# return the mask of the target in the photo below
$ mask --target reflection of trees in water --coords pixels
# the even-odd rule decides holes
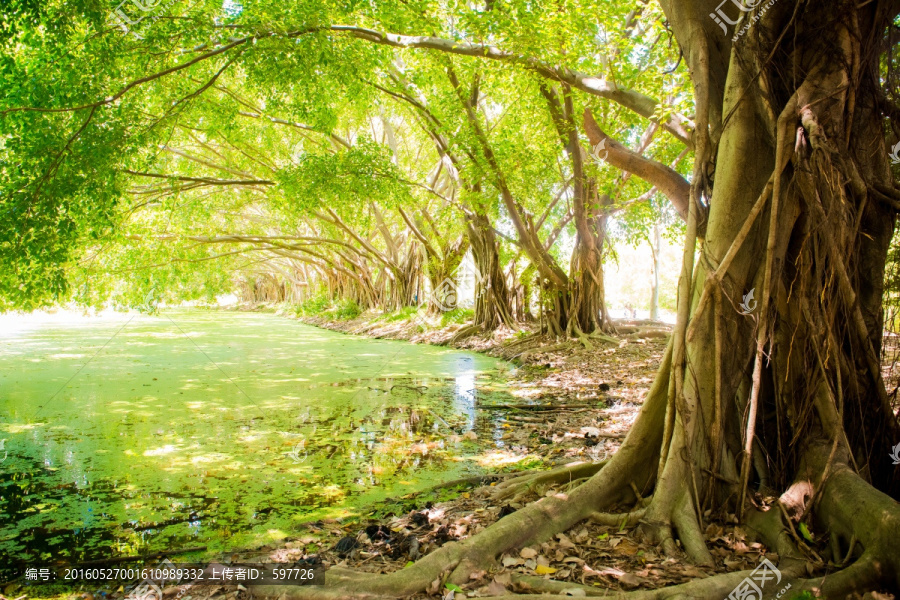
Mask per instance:
[[[174,420],[161,429],[158,420],[145,420],[143,412],[160,413],[167,408],[162,398],[139,402],[136,410],[97,424],[93,435],[35,429],[26,433],[30,457],[18,457],[13,443],[7,442],[10,455],[0,475],[0,565],[21,568],[24,559],[34,562],[49,554],[74,562],[125,554],[140,554],[161,546],[184,546],[274,528],[285,515],[310,514],[346,504],[352,495],[382,495],[399,486],[422,485],[439,480],[441,470],[460,468],[449,459],[475,448],[448,440],[480,425],[475,409],[475,373],[468,369],[456,377],[421,379],[395,377],[371,381],[352,401],[336,406],[312,397],[283,416],[284,431],[272,430],[268,419],[242,415],[240,406],[234,412],[205,412],[194,421],[180,422],[172,411],[165,413]],[[131,458],[124,462],[105,453],[112,438],[128,441],[122,447]],[[288,454],[303,439],[303,464],[291,461]],[[201,456],[211,461],[195,466],[190,460]],[[220,402],[210,403],[218,411],[226,409]],[[152,479],[139,476],[154,468]]]
[[[467,356],[456,377],[426,380],[410,378],[386,378],[377,380],[365,388],[365,395],[358,404],[366,408],[379,403],[377,410],[361,415],[354,406],[348,406],[316,419],[319,425],[318,434],[307,433],[309,451],[319,463],[334,472],[345,472],[348,480],[358,486],[372,487],[384,484],[392,477],[405,477],[422,468],[439,469],[453,455],[463,450],[458,441],[458,436],[480,425],[476,408],[476,372],[468,367],[471,360]]]

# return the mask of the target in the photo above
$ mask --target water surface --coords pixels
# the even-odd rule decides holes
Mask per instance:
[[[485,441],[498,426],[475,407],[477,397],[501,393],[506,364],[477,354],[399,342],[364,339],[310,327],[275,315],[197,310],[168,311],[156,316],[125,314],[9,322],[0,320],[0,438],[5,440],[0,463],[0,580],[27,564],[64,560],[70,563],[118,555],[133,555],[159,549],[206,545],[212,551],[261,545],[291,535],[304,520],[358,514],[378,500],[427,488],[436,483],[478,472],[486,442],[458,441],[458,435],[474,428]]]

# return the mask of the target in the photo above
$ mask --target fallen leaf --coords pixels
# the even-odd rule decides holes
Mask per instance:
[[[637,555],[640,546],[631,540],[626,538],[621,540],[615,547],[616,552],[620,554],[625,554],[631,556]]]
[[[523,564],[524,560],[520,558],[516,557],[508,556],[504,556],[502,560],[502,565],[505,567],[515,566]]]
[[[535,572],[540,575],[556,573],[557,569],[548,566],[540,565],[536,565]]]
[[[495,577],[487,587],[488,595],[493,596],[502,596],[507,594],[508,590],[504,584],[500,583]]]
[[[799,530],[802,536],[805,540],[809,542],[813,542],[813,538],[806,524],[802,522],[799,525]]]
[[[618,580],[621,584],[632,587],[638,587],[642,582],[641,578],[638,577],[633,574],[629,573],[625,573],[619,577]]]
[[[520,550],[519,554],[521,558],[526,559],[530,559],[536,557],[538,554],[538,552],[531,548],[527,547]]]

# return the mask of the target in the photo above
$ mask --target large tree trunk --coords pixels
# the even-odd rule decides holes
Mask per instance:
[[[516,324],[509,304],[509,293],[500,263],[497,243],[493,228],[488,217],[484,214],[472,212],[466,215],[467,231],[477,270],[475,300],[475,316],[473,325],[482,331],[490,331],[502,324],[515,328]]]
[[[739,514],[773,490],[782,494],[800,477],[816,488],[844,456],[863,479],[895,495],[897,488],[887,451],[899,431],[880,376],[881,290],[886,253],[894,229],[894,210],[877,189],[893,191],[882,130],[883,118],[875,103],[881,41],[890,16],[881,3],[861,7],[838,1],[775,5],[736,43],[728,65],[716,64],[715,35],[700,28],[708,8],[663,1],[694,77],[698,108],[698,152],[669,388],[669,407],[656,491],[646,516],[648,534],[673,549],[673,527],[690,557],[702,563],[711,561],[699,528],[703,506],[726,506]],[[824,460],[812,460],[807,454],[823,440],[830,450]],[[695,236],[702,239],[701,258],[694,269],[692,259]],[[753,289],[759,308],[744,296]],[[819,472],[799,469],[817,463]],[[744,307],[733,308],[743,296]],[[833,35],[820,35],[825,26]]]
[[[571,261],[568,296],[569,302],[567,309],[567,328],[569,334],[577,337],[594,332],[608,332],[612,330],[612,323],[606,308],[603,265],[603,248],[607,216],[592,218],[585,228],[585,235],[579,230]]]
[[[650,307],[650,320],[655,321],[659,321],[659,299],[661,244],[660,224],[657,220],[653,227],[653,238],[650,245],[652,256],[651,294]]]

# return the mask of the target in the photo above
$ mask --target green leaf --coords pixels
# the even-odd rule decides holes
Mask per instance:
[[[801,522],[799,526],[800,533],[805,540],[812,543],[813,539],[811,534],[805,523]]]
[[[463,591],[460,587],[456,585],[451,583],[447,583],[446,585],[445,583],[445,588],[450,591],[459,592],[463,592]]]

